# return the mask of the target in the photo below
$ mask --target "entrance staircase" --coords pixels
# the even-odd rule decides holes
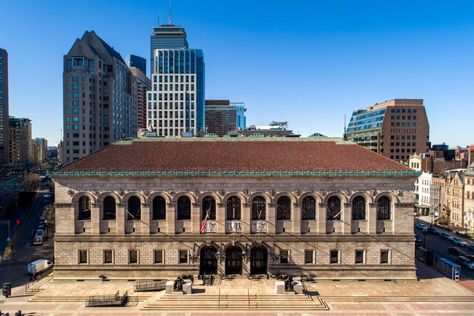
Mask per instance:
[[[217,294],[202,294],[182,295],[176,294],[168,295],[164,295],[155,301],[148,301],[142,308],[142,310],[180,311],[205,310],[231,310],[235,311],[250,310],[273,311],[271,310],[285,311],[304,310],[308,311],[325,310],[329,310],[327,304],[318,297],[314,297],[310,295],[280,294],[252,294],[248,293],[247,295],[237,294],[227,294],[223,295]]]

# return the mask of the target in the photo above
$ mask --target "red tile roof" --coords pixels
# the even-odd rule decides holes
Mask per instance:
[[[199,172],[245,171],[249,172],[312,171],[379,171],[403,172],[412,171],[409,168],[355,144],[349,143],[338,143],[328,140],[324,141],[304,139],[294,140],[261,140],[253,139],[235,140],[183,139],[179,140],[163,139],[154,140],[138,140],[116,143],[63,167],[59,172],[110,172],[114,171],[131,172],[139,171],[152,172],[176,171]]]

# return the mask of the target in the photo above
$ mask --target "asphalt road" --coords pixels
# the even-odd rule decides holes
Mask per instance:
[[[415,228],[415,233],[421,238],[423,246],[423,238],[426,238],[425,244],[425,248],[432,250],[436,255],[441,256],[447,258],[451,260],[454,256],[448,252],[448,248],[453,247],[457,247],[469,254],[474,255],[474,251],[470,251],[465,247],[461,247],[452,243],[451,241],[443,239],[438,235],[430,234],[429,233],[424,236],[421,230]],[[461,279],[469,279],[474,280],[474,270],[470,270],[465,268],[461,268]],[[438,227],[435,227],[436,230],[448,233],[453,236],[455,236],[467,242],[474,244],[474,241],[471,239],[463,237],[456,235]],[[429,226],[429,223],[424,223],[428,226]]]
[[[38,259],[53,259],[53,244],[52,240],[53,232],[51,227],[48,232],[48,237],[42,246],[32,246],[33,236],[32,231],[38,227],[39,222],[43,208],[47,207],[48,203],[45,203],[43,196],[45,192],[38,192],[30,209],[30,214],[26,214],[25,221],[22,226],[19,237],[15,246],[13,254],[10,259],[3,261],[0,265],[0,284],[4,282],[11,282],[14,287],[22,285],[27,283],[29,279],[27,273],[27,264],[32,261]],[[48,226],[52,227],[52,222]]]

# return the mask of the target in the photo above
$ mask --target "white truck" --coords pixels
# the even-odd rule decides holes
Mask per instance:
[[[53,265],[49,260],[45,259],[38,259],[28,264],[27,269],[28,275],[33,278],[37,275],[50,269]]]

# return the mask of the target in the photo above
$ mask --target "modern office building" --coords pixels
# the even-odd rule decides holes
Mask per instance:
[[[233,102],[230,104],[236,108],[236,117],[237,121],[236,124],[237,130],[245,130],[247,126],[246,120],[246,116],[245,112],[248,110],[245,108],[245,104],[242,102]]]
[[[407,162],[411,154],[418,153],[426,153],[430,147],[429,134],[429,125],[424,105],[422,99],[394,99],[382,103],[373,105],[363,110],[356,110],[352,115],[351,119],[345,132],[345,138],[393,160]]]
[[[150,79],[156,70],[155,63],[155,49],[187,49],[189,48],[187,40],[187,36],[184,27],[174,25],[170,23],[171,24],[165,25],[161,25],[158,27],[153,28],[153,32],[150,39]]]
[[[206,132],[210,134],[215,134],[219,136],[223,136],[231,132],[245,129],[246,125],[246,118],[245,114],[246,110],[243,102],[230,102],[230,100],[206,100],[205,103]]]
[[[87,155],[123,137],[136,137],[137,125],[137,114],[136,95],[133,91],[132,75],[127,65],[118,52],[101,39],[94,31],[86,31],[81,39],[77,39],[64,59],[63,88],[64,106],[63,110],[64,122],[64,163],[69,163]]]
[[[0,48],[0,165],[3,164],[9,163],[9,102],[8,79],[8,54],[6,50]]]
[[[189,49],[186,40],[186,34],[183,28],[170,25],[166,25],[156,28],[152,37],[153,66],[152,77],[152,90],[147,95],[147,128],[155,130],[158,136],[180,136],[184,134],[201,135],[205,134],[205,73],[205,65],[202,51],[198,49]],[[159,32],[164,32],[164,35]]]
[[[147,127],[146,119],[147,107],[147,92],[151,90],[151,83],[150,79],[146,77],[144,73],[139,69],[135,67],[129,67],[133,77],[132,79],[133,85],[133,93],[135,94],[134,98],[136,99],[137,107],[137,129],[146,129]]]
[[[417,172],[352,143],[332,139],[290,138],[153,138],[120,141],[61,169],[52,175],[55,185],[55,278],[95,278],[102,274],[110,278],[144,278],[149,279],[172,278],[181,274],[260,275],[268,272],[298,275],[310,273],[321,279],[409,279],[416,280],[413,209],[414,196],[413,190]]]
[[[31,120],[26,118],[21,118],[9,117],[9,162],[14,164],[18,164],[31,163],[34,161],[33,148],[32,133],[32,129]]]
[[[146,59],[142,57],[134,55],[130,55],[127,61],[130,68],[134,67],[138,69],[146,76]]]
[[[34,138],[36,139],[32,140],[34,148],[34,162],[40,164],[45,161],[48,157],[48,147],[47,140],[43,138]]]

